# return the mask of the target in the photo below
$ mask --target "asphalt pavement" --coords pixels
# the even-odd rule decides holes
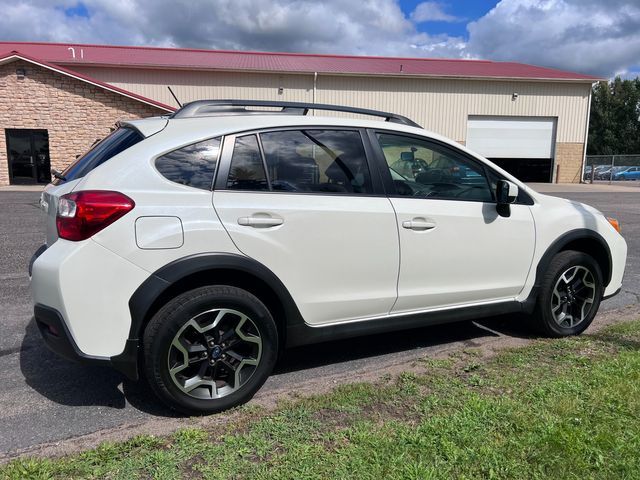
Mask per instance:
[[[44,240],[44,218],[37,206],[39,191],[0,191],[0,344],[0,458],[21,451],[79,436],[117,429],[130,429],[132,435],[151,422],[172,422],[179,425],[190,421],[176,416],[159,404],[144,382],[134,383],[126,381],[117,373],[108,368],[80,366],[57,357],[45,347],[34,324],[26,268],[31,254]],[[370,371],[434,354],[459,346],[475,344],[496,335],[496,329],[514,336],[522,333],[507,317],[474,323],[469,322],[323,344],[291,350],[284,355],[275,372],[257,396],[263,399],[287,389],[294,390],[311,378],[347,378],[355,372]],[[601,304],[604,312],[640,302],[640,260],[638,256],[640,239],[640,190],[620,192],[583,190],[564,193],[557,187],[552,194],[587,203],[620,220],[629,246],[628,260],[622,294]]]

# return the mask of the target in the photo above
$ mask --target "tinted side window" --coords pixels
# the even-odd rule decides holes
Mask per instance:
[[[62,176],[65,180],[57,179],[52,183],[57,184],[83,177],[98,166],[144,139],[143,135],[135,129],[124,127],[115,130],[101,141],[98,141],[89,151],[79,158],[62,172]]]
[[[155,166],[162,175],[173,182],[201,189],[210,190],[212,186],[213,179],[221,143],[219,138],[207,140],[183,147],[174,151],[157,158],[155,162]]]
[[[396,193],[400,195],[459,200],[472,200],[486,202],[493,202],[493,197],[484,170],[480,165],[468,159],[454,150],[437,144],[410,137],[379,133],[377,137],[390,170],[396,189]]]
[[[227,182],[227,189],[261,191],[269,189],[262,158],[255,134],[236,138]]]
[[[356,131],[338,130],[289,130],[291,131],[270,132],[260,134],[272,187],[276,191],[321,192],[368,194],[372,192],[371,178],[360,133]]]

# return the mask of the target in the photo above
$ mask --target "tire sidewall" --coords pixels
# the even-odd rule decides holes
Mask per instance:
[[[204,287],[187,292],[173,299],[154,316],[145,332],[145,368],[152,387],[162,400],[172,408],[190,414],[205,414],[219,412],[242,404],[251,399],[268,378],[276,362],[278,350],[278,335],[275,323],[269,311],[260,300],[246,291],[233,287],[215,287]],[[194,398],[185,393],[176,386],[169,373],[168,356],[171,343],[182,326],[192,318],[205,311],[220,308],[227,308],[239,311],[249,317],[259,331],[262,342],[262,349],[260,362],[248,381],[237,390],[221,398],[209,400]],[[147,339],[148,331],[155,331],[155,335]],[[154,322],[159,322],[154,328],[150,328]]]
[[[553,336],[561,337],[568,336],[577,335],[581,333],[590,325],[597,314],[603,293],[603,279],[601,270],[597,262],[590,256],[581,252],[569,251],[559,253],[552,261],[548,273],[542,286],[542,291],[539,298],[538,315],[542,317],[543,326],[546,331]],[[588,269],[594,277],[596,289],[594,301],[591,310],[585,319],[578,324],[572,327],[562,327],[556,322],[551,309],[551,300],[555,286],[563,273],[573,266],[582,266]]]

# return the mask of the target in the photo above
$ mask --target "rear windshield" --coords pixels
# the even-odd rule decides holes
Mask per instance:
[[[53,183],[57,185],[69,181],[83,177],[91,171],[114,156],[122,152],[144,139],[143,135],[135,129],[126,127],[122,127],[117,129],[101,141],[96,144],[85,154],[80,157],[60,174],[63,178],[55,178]]]

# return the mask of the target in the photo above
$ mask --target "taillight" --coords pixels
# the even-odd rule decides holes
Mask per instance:
[[[135,207],[134,201],[122,193],[111,191],[88,190],[70,193],[61,197],[58,204],[56,221],[59,238],[75,241],[87,239],[114,222]]]

